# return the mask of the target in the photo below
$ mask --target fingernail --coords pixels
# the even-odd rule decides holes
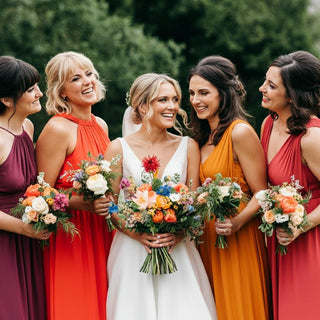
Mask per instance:
[[[160,237],[158,234],[157,238],[159,239]]]
[[[157,241],[156,239],[156,243],[159,243],[158,239]]]

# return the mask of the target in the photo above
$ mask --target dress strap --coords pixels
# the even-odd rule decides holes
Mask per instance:
[[[95,121],[95,118],[93,114],[91,114],[91,119],[89,120],[83,120],[76,117],[70,114],[62,113],[60,113],[53,116],[54,117],[62,117],[67,119],[78,124],[86,125],[90,124]]]
[[[13,135],[14,136],[18,136],[7,129],[3,127],[0,126],[0,129],[2,129],[7,132]],[[23,131],[24,131],[24,130],[23,129]]]

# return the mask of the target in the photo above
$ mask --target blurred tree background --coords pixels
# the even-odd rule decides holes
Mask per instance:
[[[205,56],[215,54],[221,55],[230,59],[236,64],[240,77],[244,82],[248,93],[246,104],[248,110],[255,118],[256,128],[259,132],[260,123],[267,113],[260,106],[261,96],[257,90],[262,82],[269,63],[278,55],[297,50],[308,50],[319,57],[319,11],[311,8],[310,0],[160,0],[156,1],[142,0],[0,0],[0,55],[12,55],[33,64],[41,74],[40,88],[45,92],[45,81],[44,68],[49,59],[59,52],[72,50],[84,53],[92,60],[108,90],[106,100],[94,106],[93,112],[104,119],[108,124],[111,139],[121,135],[121,123],[123,113],[126,107],[125,96],[133,80],[139,75],[146,72],[164,72],[174,77],[180,82],[183,92],[183,108],[189,109],[187,76],[190,68]],[[35,137],[36,139],[48,117],[43,109],[39,114],[31,116],[36,128]],[[45,106],[45,96],[41,105]]]

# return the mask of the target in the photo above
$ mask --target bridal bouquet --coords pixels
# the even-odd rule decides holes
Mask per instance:
[[[219,173],[215,176],[215,180],[207,178],[201,186],[197,190],[198,197],[197,195],[195,206],[197,212],[202,216],[203,216],[205,221],[209,221],[215,218],[223,221],[227,218],[234,216],[238,211],[240,203],[247,200],[241,189],[240,185],[233,181],[228,177],[224,177]],[[227,245],[226,236],[217,234],[216,247],[224,249]]]
[[[112,185],[112,181],[117,177],[116,173],[112,171],[112,168],[116,167],[116,166],[120,159],[120,155],[113,158],[110,162],[104,159],[103,155],[101,154],[93,160],[81,160],[80,169],[69,172],[71,181],[73,182],[73,186],[71,192],[83,196],[84,200],[93,200],[101,197],[105,197],[105,192],[113,193]],[[112,221],[110,211],[106,218],[107,224],[110,231],[116,228],[115,227]],[[88,156],[91,159],[91,155],[89,151]]]
[[[118,203],[118,210],[120,218],[124,219],[126,224],[125,227],[136,232],[141,232],[153,234],[162,233],[183,233],[183,236],[195,239],[202,233],[201,228],[202,222],[201,218],[195,211],[193,207],[193,198],[186,185],[179,182],[180,177],[177,173],[172,177],[165,177],[163,182],[156,176],[160,165],[156,156],[148,156],[143,159],[142,185],[137,186],[131,177],[129,180],[122,179],[120,188],[129,190],[130,197],[125,201]],[[175,263],[168,251],[168,247],[151,248],[151,253],[148,254],[139,272],[149,273],[150,267],[152,275],[163,274],[176,272],[177,268]]]
[[[304,206],[310,199],[310,194],[303,198],[299,191],[302,188],[297,180],[295,181],[293,175],[291,178],[291,183],[284,183],[279,186],[272,186],[268,189],[259,191],[256,195],[256,197],[261,208],[259,212],[262,214],[262,223],[258,228],[269,237],[273,234],[274,230],[278,227],[283,228],[288,234],[292,234],[293,230],[300,228],[303,229],[308,224],[306,212]],[[282,255],[287,254],[287,246],[278,244],[277,251]]]
[[[68,202],[68,196],[52,187],[44,181],[44,173],[40,172],[37,178],[37,183],[29,186],[24,194],[25,198],[21,198],[17,206],[11,209],[11,214],[22,217],[22,222],[29,224],[31,223],[36,230],[44,230],[46,229],[50,232],[56,233],[60,226],[66,233],[69,233],[73,236],[79,233],[73,223],[68,220],[72,216],[67,212]],[[42,244],[48,244],[47,240],[43,240]]]

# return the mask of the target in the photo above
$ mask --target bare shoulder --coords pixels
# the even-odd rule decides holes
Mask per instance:
[[[55,138],[55,137],[59,138],[63,137],[65,138],[69,134],[71,129],[77,127],[77,124],[74,123],[64,118],[60,117],[52,117],[45,125],[40,135],[39,140],[43,135],[48,136]]]
[[[320,137],[320,128],[316,127],[312,127],[307,129],[306,133],[302,136],[301,141],[301,147],[303,151],[305,149],[310,150],[314,150],[316,145],[318,144]]]
[[[96,116],[97,117],[95,117],[98,124],[102,127],[104,131],[108,132],[108,126],[106,122],[101,118]]]
[[[115,156],[119,154],[122,156],[123,152],[122,151],[122,147],[121,143],[119,139],[114,139],[116,140],[111,141],[107,148],[106,152],[105,153],[105,157],[106,159],[110,159]]]
[[[192,152],[200,152],[200,149],[198,144],[193,138],[189,137],[188,138],[188,150]]]
[[[254,139],[254,140],[258,139],[257,133],[254,130],[249,124],[245,123],[239,123],[235,125],[232,131],[232,141],[237,144],[238,143],[247,143],[248,141],[248,139]]]

